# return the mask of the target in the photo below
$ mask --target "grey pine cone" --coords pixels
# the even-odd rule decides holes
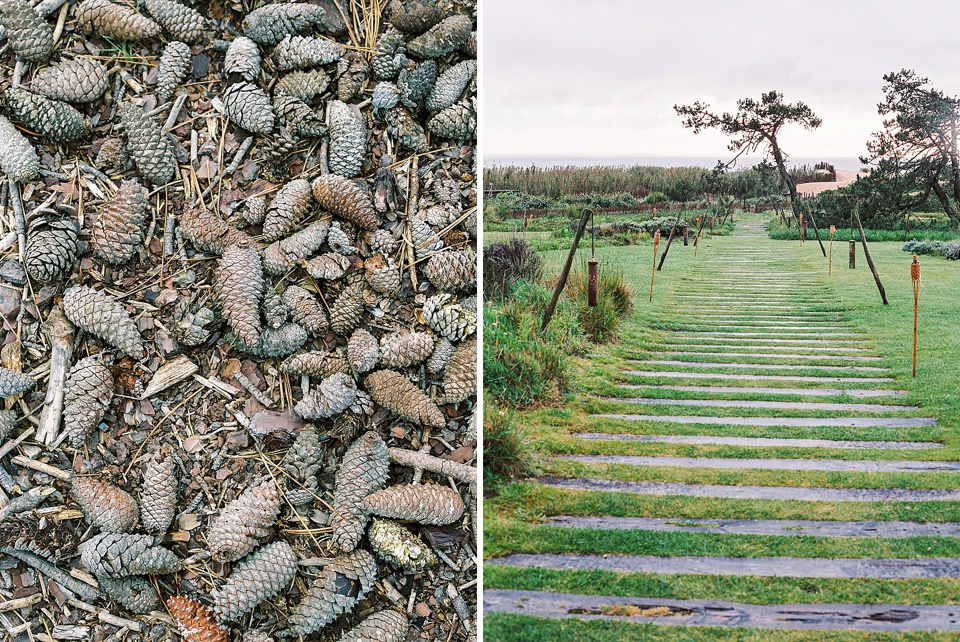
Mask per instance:
[[[0,397],[6,398],[26,391],[32,388],[36,385],[36,380],[26,374],[16,370],[0,367]]]
[[[423,316],[431,328],[445,337],[452,341],[458,341],[474,333],[477,326],[477,313],[454,301],[452,295],[445,293],[439,293],[429,298],[425,303],[422,309]]]
[[[298,435],[296,441],[290,447],[281,461],[281,467],[298,480],[304,480],[316,474],[322,464],[323,449],[315,427],[311,424],[307,424]]]
[[[326,72],[321,69],[314,69],[307,71],[292,71],[278,80],[274,88],[274,96],[285,95],[292,96],[309,103],[314,97],[323,93],[329,84],[330,80]]]
[[[258,46],[254,41],[245,36],[239,36],[231,42],[225,54],[223,71],[226,76],[230,77],[235,76],[254,83],[260,76],[261,58]]]
[[[401,102],[412,110],[416,110],[433,89],[437,78],[438,68],[436,61],[429,60],[401,70],[398,76],[397,83]]]
[[[408,224],[416,256],[419,259],[428,257],[443,248],[443,242],[425,220],[420,216],[414,216],[408,219]]]
[[[477,254],[471,250],[438,253],[431,257],[424,268],[424,272],[429,280],[437,289],[449,291],[474,289],[476,284]]]
[[[53,29],[45,19],[39,16],[29,3],[24,0],[3,0],[0,4],[0,22],[6,30],[7,39],[17,58],[25,62],[40,62],[47,59],[54,46]]]
[[[421,124],[403,107],[398,105],[386,111],[384,118],[389,133],[396,139],[399,146],[417,153],[425,151],[428,147],[426,133]]]
[[[224,95],[225,112],[230,119],[242,128],[254,133],[263,134],[269,134],[274,130],[275,116],[271,102],[262,89],[250,82],[238,82],[229,86]]]
[[[477,71],[477,60],[465,60],[446,69],[438,78],[426,100],[426,106],[429,112],[436,112],[451,106],[458,100]]]
[[[427,371],[432,374],[438,374],[442,372],[448,364],[456,349],[452,343],[448,339],[441,337],[436,343],[433,352],[426,362]]]
[[[330,171],[335,174],[350,178],[357,176],[360,172],[366,151],[366,130],[351,108],[339,100],[329,102],[327,118],[330,140],[329,155],[328,160]]]
[[[128,102],[119,104],[118,111],[127,142],[127,147],[141,176],[146,180],[156,185],[161,185],[171,181],[176,167],[176,160],[173,149],[173,144],[159,126],[138,107]]]
[[[405,368],[423,361],[432,353],[435,341],[432,335],[422,332],[409,332],[402,334],[397,334],[384,338],[380,347],[381,364],[389,368]]]
[[[182,84],[192,66],[192,53],[188,45],[180,41],[172,41],[166,45],[161,56],[157,76],[157,93],[163,100],[169,100],[178,86]]]
[[[243,492],[240,496],[225,507],[211,525],[207,538],[213,558],[218,561],[225,562],[237,560],[252,551],[268,535],[279,514],[281,498],[276,483],[271,480],[261,485]]]
[[[302,266],[311,277],[320,280],[336,280],[343,276],[350,264],[349,259],[340,253],[328,252],[306,261],[301,259],[298,264]]]
[[[237,620],[262,602],[274,596],[287,587],[296,575],[299,559],[292,547],[284,541],[277,541],[260,548],[237,564],[223,586],[211,592],[214,603],[214,612],[220,621]]]
[[[172,551],[159,546],[153,546],[154,536],[148,535],[113,533],[102,533],[86,541],[78,547],[82,565],[94,574],[117,578],[135,575],[165,574],[180,570],[181,562]]]
[[[369,517],[361,507],[363,499],[384,487],[389,471],[389,454],[385,444],[376,432],[371,431],[366,433],[354,442],[345,454],[336,475],[330,525],[333,529],[332,542],[340,552],[348,552],[354,550],[362,537]]]
[[[67,289],[63,297],[64,313],[75,325],[107,342],[135,359],[142,359],[145,354],[143,340],[135,324],[124,307],[113,296],[88,286],[77,285]]]
[[[178,485],[174,460],[168,455],[158,452],[145,465],[143,473],[143,484],[140,498],[141,514],[141,522],[145,530],[152,533],[163,533],[168,529],[173,520],[176,510],[176,506]]]
[[[363,373],[371,370],[376,367],[380,359],[380,351],[379,344],[376,338],[366,330],[362,329],[357,329],[349,339],[347,347],[347,358],[351,367],[359,373]]]
[[[75,15],[77,20],[77,24],[81,31],[88,36],[92,35],[125,41],[130,40],[146,40],[159,36],[161,29],[160,25],[128,6],[114,3],[109,0],[83,0],[77,7]]]
[[[348,409],[354,402],[357,391],[356,383],[348,374],[336,373],[325,379],[299,402],[295,405],[294,412],[303,419],[328,419]]]
[[[348,336],[361,322],[364,309],[363,304],[363,291],[360,286],[352,285],[345,289],[336,300],[330,312],[330,326],[339,335]]]
[[[373,587],[378,569],[374,558],[366,551],[359,549],[336,558],[320,572],[301,602],[294,609],[289,618],[290,629],[294,634],[305,635],[321,629],[342,614],[350,611]]]
[[[90,102],[99,99],[106,91],[109,84],[106,68],[101,62],[87,58],[79,58],[72,60],[63,60],[38,71],[31,82],[31,89],[52,99],[78,103]]]
[[[176,39],[187,43],[196,44],[202,40],[207,28],[206,21],[200,13],[191,8],[172,0],[145,0],[146,9],[160,25]]]
[[[443,11],[436,0],[391,0],[388,6],[390,23],[397,29],[409,34],[420,34],[426,31],[439,22],[443,17]]]
[[[470,101],[460,101],[440,111],[428,121],[427,126],[429,131],[443,138],[458,140],[472,140],[476,138],[477,118],[476,106]]]
[[[40,94],[36,94],[18,87],[10,87],[4,93],[4,104],[29,130],[45,135],[55,142],[61,143],[76,140],[86,134],[89,130],[87,119],[77,110],[66,103],[54,100]]]
[[[273,105],[279,123],[290,128],[291,132],[302,137],[314,137],[322,135],[327,131],[323,121],[314,111],[312,107],[297,97],[286,95],[279,95],[274,98]]]
[[[439,58],[456,51],[465,45],[470,39],[473,27],[471,18],[464,15],[454,15],[444,19],[425,33],[407,42],[406,48],[409,54],[418,58]]]
[[[325,10],[317,5],[293,3],[288,4],[279,3],[266,5],[249,13],[243,20],[242,27],[246,36],[263,45],[275,45],[288,35],[294,35],[315,29],[325,27],[328,23]]]
[[[64,430],[71,445],[75,448],[80,448],[85,440],[97,427],[109,406],[113,396],[115,383],[111,372],[101,360],[91,356],[81,359],[71,368],[65,385],[63,418]]]
[[[407,638],[409,624],[405,614],[393,609],[388,609],[373,613],[347,632],[340,640],[340,642],[402,642]]]
[[[355,96],[369,76],[370,69],[363,57],[358,52],[347,52],[338,62],[337,75],[337,96],[339,100],[346,102]]]
[[[391,80],[396,78],[402,66],[396,62],[397,55],[404,52],[405,39],[402,33],[395,29],[390,28],[379,37],[376,43],[372,60],[372,67],[375,77],[379,80]]]
[[[0,410],[0,442],[5,441],[12,433],[17,424],[19,418],[14,410]]]
[[[147,614],[159,607],[159,596],[151,583],[143,577],[135,576],[115,579],[105,575],[101,575],[97,578],[100,587],[105,593],[127,609],[139,614]]]
[[[290,310],[294,322],[304,328],[310,335],[317,336],[325,335],[329,325],[329,320],[323,308],[314,296],[308,291],[296,285],[291,285],[285,289],[281,297]]]
[[[410,531],[392,520],[374,518],[368,530],[368,536],[372,550],[381,559],[401,568],[407,574],[419,573],[438,563],[439,559],[427,545],[419,539]]]
[[[33,178],[39,173],[40,165],[39,157],[34,147],[7,118],[0,116],[0,166],[6,176],[16,181],[23,181]]]
[[[259,341],[254,345],[248,345],[241,341],[236,342],[237,348],[244,352],[263,358],[274,358],[286,356],[298,350],[308,339],[308,335],[305,329],[297,323],[285,323],[277,328],[265,327],[261,329]]]
[[[63,218],[53,215],[43,215],[31,221],[28,230],[25,263],[26,270],[31,277],[42,283],[66,278],[78,264],[78,256],[83,249],[79,238],[80,228],[78,221],[70,218]]]
[[[344,47],[335,41],[318,37],[286,36],[275,48],[272,59],[275,67],[280,71],[325,66],[341,58],[346,51]]]

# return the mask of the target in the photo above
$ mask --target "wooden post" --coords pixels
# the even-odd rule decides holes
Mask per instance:
[[[829,229],[829,247],[828,270],[828,274],[832,274],[832,248],[834,237],[836,230],[835,226],[831,225]]]
[[[849,269],[854,270],[856,269],[856,242],[852,237],[849,241]]]
[[[585,208],[583,212],[571,247],[550,301],[544,314],[540,329],[541,333],[547,326],[554,313],[560,295],[564,287],[569,275],[575,253],[586,226],[586,222],[594,212],[589,208]]]
[[[588,307],[597,307],[598,303],[599,279],[598,262],[595,258],[591,258],[588,262]]]
[[[689,229],[690,231],[689,224],[685,222],[682,228],[683,240],[683,245],[688,247],[689,243]]]
[[[918,308],[919,290],[921,279],[920,263],[918,262],[917,255],[913,255],[913,260],[911,266],[911,277],[913,286],[914,300],[914,316],[913,339],[913,365],[912,376],[916,378],[917,364],[918,330]]]
[[[702,228],[702,220],[701,216],[696,218],[697,226],[695,237],[695,244],[694,242],[695,250],[695,257],[697,256],[698,250],[698,244],[700,235]]]
[[[658,247],[660,243],[661,234],[659,228],[655,233],[653,239],[654,246],[653,255],[653,266],[651,276],[650,290],[649,297],[649,301],[652,302],[655,275],[656,271]]]
[[[674,225],[672,226],[664,252],[657,267],[657,271],[661,271],[667,255],[671,246],[672,240],[674,237],[674,233],[678,225],[680,219],[679,212],[675,218]]]
[[[800,212],[798,222],[798,232],[800,240],[800,244],[802,248],[804,240],[805,232],[804,216],[803,212]]]
[[[861,238],[861,242],[863,246],[865,257],[873,275],[882,299],[883,305],[888,305],[888,301],[885,292],[885,290],[881,282],[874,263],[869,252],[861,219],[857,207],[854,210]]]

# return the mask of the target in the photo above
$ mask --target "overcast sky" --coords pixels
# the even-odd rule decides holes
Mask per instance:
[[[864,153],[866,139],[882,125],[875,106],[882,98],[883,73],[912,67],[949,94],[960,94],[960,7],[953,2],[873,0],[869,1],[691,0],[483,0],[483,142],[485,159],[504,155],[703,156],[727,157],[725,136],[713,130],[696,135],[682,127],[672,105],[704,101],[717,110],[735,110],[737,99],[776,89],[790,102],[805,101],[824,122],[819,129],[811,132],[789,125],[782,133],[782,146],[793,157],[855,157]]]

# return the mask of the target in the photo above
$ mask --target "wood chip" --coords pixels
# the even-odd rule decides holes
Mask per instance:
[[[166,363],[157,370],[141,397],[141,399],[146,399],[190,377],[199,371],[199,366],[193,362],[186,356],[180,356]]]

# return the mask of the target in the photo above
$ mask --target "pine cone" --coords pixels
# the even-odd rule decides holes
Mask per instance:
[[[262,602],[276,595],[289,585],[295,576],[298,568],[299,558],[289,544],[283,541],[277,541],[260,548],[237,564],[222,588],[212,591],[211,596],[214,601],[214,612],[219,621],[237,620]]]
[[[467,309],[462,305],[454,302],[451,294],[441,293],[429,298],[423,306],[422,313],[428,325],[438,333],[452,341],[458,341],[476,332],[477,314]]]
[[[334,353],[313,351],[289,356],[280,366],[280,371],[295,376],[307,375],[319,379],[325,379],[336,374],[350,374],[350,366],[346,360]]]
[[[398,267],[392,258],[385,261],[379,256],[372,259],[368,259],[365,263],[366,271],[366,278],[371,287],[378,292],[387,296],[395,296],[400,293],[402,282],[402,276]]]
[[[426,151],[428,147],[425,131],[418,121],[405,109],[399,105],[388,110],[384,115],[384,119],[387,125],[387,131],[397,140],[397,144],[401,147],[417,153]]]
[[[464,15],[454,15],[444,19],[422,35],[411,40],[406,44],[408,54],[418,58],[439,58],[456,51],[465,45],[470,39],[473,27],[471,18]]]
[[[372,67],[375,77],[379,80],[391,80],[396,78],[401,68],[400,64],[396,61],[398,54],[403,54],[405,50],[405,40],[403,34],[391,27],[379,37],[376,43],[372,60]]]
[[[177,305],[175,318],[176,324],[171,330],[175,338],[183,345],[194,347],[207,341],[215,328],[222,322],[210,308],[196,306],[192,310],[189,301],[181,300]]]
[[[389,609],[375,612],[344,634],[339,642],[403,642],[407,637],[409,626],[406,615],[393,609]]]
[[[434,350],[426,363],[427,371],[432,374],[438,374],[445,369],[456,350],[452,343],[447,339],[442,337],[436,342]]]
[[[324,336],[329,326],[329,320],[326,313],[313,295],[308,291],[296,285],[290,285],[283,291],[282,298],[286,305],[290,308],[293,320],[307,331],[311,336]]]
[[[133,497],[121,489],[106,483],[88,477],[78,477],[73,480],[71,495],[80,506],[88,523],[104,532],[123,533],[132,529],[139,516],[137,504]]]
[[[477,338],[473,338],[460,344],[450,361],[445,370],[443,384],[444,393],[442,403],[450,404],[460,403],[476,393],[477,389]]]
[[[183,212],[179,226],[184,238],[192,242],[198,250],[219,255],[224,253],[229,246],[244,243],[252,245],[252,239],[245,233],[230,226],[225,222],[214,212],[198,207],[193,207]]]
[[[327,244],[333,252],[346,256],[354,255],[358,252],[357,248],[353,247],[351,237],[341,228],[339,220],[332,223],[327,235]]]
[[[180,596],[173,596],[167,599],[167,606],[178,626],[180,635],[184,642],[230,642],[229,632],[219,626],[209,608],[188,598]]]
[[[433,190],[436,198],[441,204],[457,206],[460,204],[461,196],[459,185],[456,180],[450,179],[437,179],[433,185]]]
[[[340,614],[348,612],[372,589],[378,571],[375,559],[365,550],[355,550],[347,554],[337,557],[320,572],[301,602],[292,611],[289,618],[290,629],[294,634],[305,635],[319,630],[337,618]]]
[[[264,284],[260,258],[255,248],[246,242],[226,247],[220,262],[217,283],[217,295],[225,318],[240,340],[248,346],[256,346],[260,339],[261,328],[259,310],[263,295]]]
[[[275,116],[270,100],[258,86],[248,82],[239,82],[228,86],[223,98],[226,114],[231,120],[244,129],[257,134],[270,134],[274,129]]]
[[[400,91],[393,83],[386,81],[381,81],[375,86],[371,99],[371,104],[374,111],[378,116],[383,112],[395,106],[399,103],[400,95]]]
[[[328,26],[325,9],[315,5],[290,3],[292,4],[272,4],[266,5],[249,13],[243,20],[242,27],[246,35],[261,45],[274,45],[280,42],[286,36],[305,32],[319,27],[324,28]]]
[[[363,302],[363,291],[361,287],[354,285],[348,287],[342,292],[333,305],[330,312],[330,328],[342,336],[347,336],[360,325],[364,311]]]
[[[253,629],[245,631],[242,637],[242,642],[275,642],[274,638],[266,631],[261,629]]]
[[[263,195],[250,196],[242,204],[231,211],[230,222],[234,222],[241,226],[258,225],[262,224],[265,217],[267,209],[266,199]]]
[[[13,430],[16,426],[19,419],[16,412],[12,410],[0,410],[0,442],[4,441],[11,435]],[[2,380],[2,373],[0,373],[0,380]]]
[[[291,96],[308,103],[312,101],[314,97],[323,93],[329,84],[329,77],[321,68],[308,71],[292,71],[278,80],[274,88],[274,96]]]
[[[366,377],[363,383],[366,390],[372,397],[376,403],[389,410],[397,413],[409,421],[435,428],[441,428],[445,426],[446,422],[443,415],[436,404],[404,376],[392,370],[380,370]]]
[[[124,307],[113,296],[88,286],[73,286],[66,290],[63,297],[63,305],[64,311],[69,320],[82,329],[112,345],[135,359],[142,359],[146,352],[143,341],[135,324]]]
[[[464,231],[468,234],[470,238],[476,239],[478,238],[477,231],[477,208],[473,208],[461,224]]]
[[[263,225],[263,237],[269,241],[275,241],[287,235],[304,218],[314,209],[314,203],[309,182],[304,179],[296,179],[285,184],[277,193],[267,212]]]
[[[115,579],[105,576],[98,576],[99,587],[108,595],[130,611],[140,614],[148,614],[159,606],[159,596],[151,583],[144,578],[139,576]]]
[[[367,331],[363,329],[357,329],[350,338],[347,347],[347,358],[351,367],[359,373],[363,373],[373,369],[379,363],[380,357],[380,352],[379,345],[375,337]]]
[[[436,484],[408,484],[389,487],[368,496],[363,502],[363,509],[375,515],[396,519],[416,522],[427,525],[444,525],[449,524],[461,518],[465,508],[459,493],[447,487]]]
[[[295,135],[303,137],[314,137],[321,136],[327,131],[323,121],[314,111],[312,107],[298,98],[287,95],[279,95],[274,98],[273,104],[279,123],[290,128]]]
[[[341,58],[347,50],[337,42],[323,38],[313,37],[292,36],[288,35],[276,46],[272,58],[275,67],[281,71],[325,66]]]
[[[440,111],[454,104],[458,100],[477,71],[477,60],[466,60],[448,68],[438,78],[426,100],[426,107],[431,113]]]
[[[357,176],[360,172],[366,151],[366,132],[363,125],[353,112],[351,108],[341,101],[331,101],[328,107],[327,115],[330,139],[329,154],[328,160],[330,171],[335,174],[350,178]]]
[[[177,40],[187,43],[196,44],[202,40],[207,28],[206,20],[195,10],[172,0],[144,0],[147,10],[159,24]]]
[[[435,566],[440,560],[432,550],[407,529],[392,520],[374,518],[371,523],[368,532],[371,548],[381,559],[401,568],[407,574],[421,573],[429,567]]]
[[[388,476],[389,462],[389,455],[385,444],[376,432],[370,430],[354,442],[346,452],[337,471],[330,524],[333,529],[332,542],[336,549],[343,553],[354,550],[362,537],[369,517],[361,508],[361,503],[365,497],[383,488]]]
[[[390,22],[395,28],[403,32],[413,34],[422,34],[440,21],[443,17],[443,12],[435,0],[391,0],[388,7]]]
[[[362,390],[358,390],[354,403],[350,407],[350,412],[360,415],[370,416],[376,411],[376,405],[371,396],[366,392]]]
[[[262,540],[268,536],[279,514],[281,498],[276,483],[271,480],[259,486],[245,491],[240,496],[225,507],[211,525],[207,538],[211,553],[214,559],[220,562],[227,562],[237,560],[254,550]]]
[[[223,71],[224,75],[231,79],[238,77],[250,82],[256,82],[260,74],[261,58],[258,46],[254,41],[245,36],[239,36],[230,43],[224,58]]]
[[[26,62],[42,62],[48,58],[54,46],[53,29],[45,19],[39,16],[29,3],[24,0],[3,0],[0,4],[0,23],[5,28],[8,41],[18,60]]]
[[[28,375],[16,370],[0,367],[0,397],[9,397],[27,391],[35,386],[36,380]]]
[[[322,464],[324,451],[315,427],[311,424],[307,424],[301,431],[293,445],[288,449],[281,462],[281,467],[289,474],[298,480],[304,480],[316,474]]]
[[[476,138],[477,118],[476,106],[471,102],[461,101],[440,111],[428,121],[427,126],[429,131],[442,138],[457,140],[472,140]]]
[[[439,253],[430,258],[424,269],[426,276],[437,289],[444,290],[473,290],[476,284],[477,254],[471,250]]]
[[[7,177],[19,181],[32,179],[40,172],[39,158],[33,146],[7,118],[0,116],[0,166]]]
[[[3,101],[7,108],[30,130],[49,137],[53,142],[62,143],[78,140],[89,131],[89,124],[86,118],[77,110],[66,103],[50,99],[42,95],[33,93],[18,87],[10,87],[3,93]]]
[[[121,139],[116,137],[112,137],[106,139],[102,142],[94,163],[97,168],[102,170],[118,172],[123,171],[129,160],[128,154]]]
[[[348,374],[338,373],[325,379],[295,406],[294,411],[300,417],[307,420],[318,419],[327,419],[343,412],[353,404],[356,396],[357,389],[355,381]]]
[[[86,439],[97,427],[110,405],[114,391],[114,379],[109,369],[101,360],[94,357],[87,357],[78,361],[70,371],[65,385],[63,418],[65,431],[71,444],[74,448],[80,448]]]
[[[346,102],[355,96],[369,77],[370,69],[363,57],[357,52],[353,51],[345,54],[338,62],[337,77],[338,81],[337,96],[340,101]]]
[[[369,243],[372,253],[380,253],[386,256],[390,255],[396,249],[397,241],[389,230],[377,229],[373,234]]]
[[[72,60],[63,60],[38,71],[30,84],[31,89],[52,99],[78,103],[91,102],[100,98],[106,91],[109,84],[106,68],[101,62],[87,58],[80,58]]]
[[[176,166],[173,144],[159,126],[138,107],[128,102],[119,104],[118,111],[126,137],[128,149],[141,176],[152,184],[162,185],[172,180]]]
[[[144,239],[144,225],[147,215],[148,202],[143,189],[136,180],[127,180],[122,182],[119,190],[102,210],[94,225],[91,235],[91,243],[94,255],[109,264],[119,264],[128,261],[142,246]]]
[[[416,256],[419,259],[425,258],[440,250],[444,245],[433,230],[421,216],[415,216],[408,219],[408,224]]]
[[[323,209],[346,219],[367,230],[375,230],[380,227],[380,221],[369,195],[353,182],[343,177],[334,175],[325,175],[313,180],[312,189],[314,197]]]
[[[344,443],[351,443],[357,435],[366,428],[367,423],[363,416],[350,412],[346,412],[337,416],[333,421],[333,426],[330,434]]]
[[[301,348],[308,338],[306,330],[296,323],[285,323],[278,328],[262,327],[259,341],[254,345],[248,345],[238,339],[236,346],[239,350],[261,358],[272,358],[283,357],[292,353]]]
[[[431,60],[402,69],[398,75],[397,86],[400,93],[400,99],[402,103],[412,110],[417,110],[422,103],[432,90],[437,79],[438,69],[437,63]]]
[[[30,222],[27,237],[25,268],[31,278],[41,282],[46,282],[65,279],[78,264],[78,256],[83,249],[79,239],[80,227],[76,219],[64,218],[54,215],[43,215]]]
[[[177,87],[181,85],[192,67],[192,53],[188,45],[179,41],[172,41],[165,46],[159,62],[159,67],[157,75],[157,92],[159,97],[164,100],[169,100],[172,96]],[[155,2],[163,2],[166,0],[151,0]],[[165,4],[175,4],[170,1]]]
[[[260,164],[262,177],[269,181],[278,183],[286,181],[290,177],[291,156],[297,152],[298,140],[294,138],[289,130],[285,128],[281,128],[266,138],[260,148],[262,160]]]
[[[78,27],[88,36],[106,37],[119,40],[144,40],[151,39],[159,35],[161,30],[160,25],[126,5],[116,4],[108,0],[84,0],[78,6],[75,15]]]
[[[422,362],[432,353],[435,341],[432,335],[422,332],[410,332],[402,334],[396,334],[383,339],[380,346],[381,364],[388,368],[404,368]]]
[[[143,471],[143,483],[140,499],[142,525],[145,530],[152,533],[164,533],[169,527],[175,516],[178,485],[175,466],[173,460],[169,455],[158,452],[146,464]]]
[[[391,166],[393,159],[390,154],[383,154],[380,158],[380,167],[374,175],[372,188],[374,193],[374,203],[376,210],[380,212],[397,211],[403,208],[403,198],[398,187],[395,174]],[[374,252],[382,252],[389,255],[394,249],[393,232],[382,230],[383,234],[379,235],[375,231],[370,242]],[[389,249],[380,249],[375,246],[378,235],[383,243],[389,239],[389,245],[382,246]]]
[[[278,328],[289,320],[291,315],[291,310],[283,301],[282,297],[272,288],[267,287],[265,291],[263,301],[261,305],[261,311],[263,316],[264,326],[274,329]]]

